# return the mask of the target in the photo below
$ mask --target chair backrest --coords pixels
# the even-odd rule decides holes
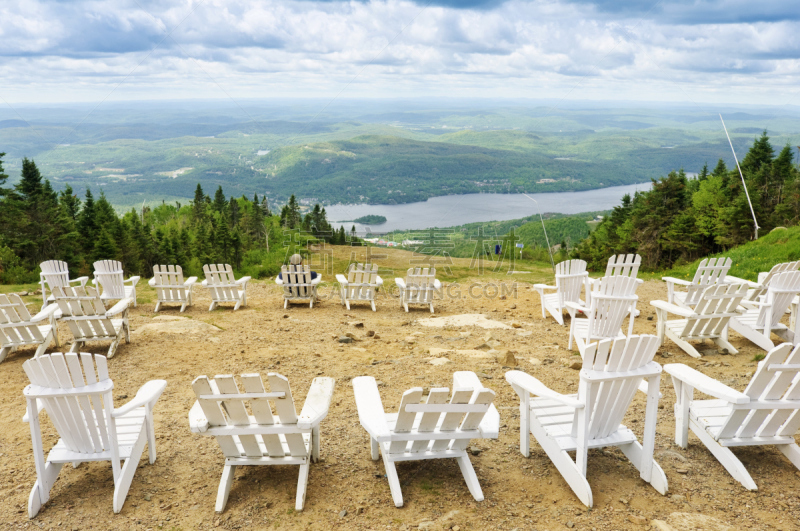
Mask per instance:
[[[477,429],[495,398],[495,391],[481,387],[476,394],[473,388],[455,388],[449,401],[450,392],[448,388],[432,388],[425,404],[420,404],[424,389],[418,387],[410,389],[403,394],[393,430],[393,440],[390,444],[389,453],[422,452],[427,450],[433,452],[444,451],[454,446],[464,449],[469,439],[458,438],[430,439],[421,439],[410,432],[414,431],[415,424],[417,434],[434,431],[437,427],[439,432],[460,432]],[[409,449],[408,440],[413,440]],[[421,416],[416,424],[417,415]]]
[[[103,355],[54,353],[27,360],[22,366],[31,383],[24,391],[27,400],[40,399],[66,447],[71,451],[83,454],[92,454],[110,450],[116,443],[116,433],[114,419],[110,416],[113,409],[113,382],[109,379],[106,359]]]
[[[732,260],[729,258],[722,257],[716,258],[702,259],[696,271],[692,281],[692,285],[687,287],[687,292],[685,304],[692,306],[697,303],[706,287],[715,284],[725,278],[732,264]]]
[[[231,264],[205,264],[203,269],[212,300],[219,301],[234,301],[240,299],[239,290],[241,287],[236,281]]]
[[[16,294],[0,294],[0,347],[41,343],[44,341],[44,337],[38,325],[30,323],[31,316],[21,298]]]
[[[155,283],[153,287],[156,289],[159,301],[183,301],[187,299],[187,292],[181,266],[177,265],[154,265],[153,268]]]
[[[310,297],[313,292],[313,288],[310,284],[312,279],[309,265],[304,264],[291,264],[281,266],[281,277],[283,281],[284,295],[289,298],[296,297],[303,298]]]
[[[346,297],[349,299],[360,300],[373,300],[377,286],[378,264],[364,264],[356,263],[349,266],[347,278],[348,282]]]
[[[758,282],[761,286],[759,288],[755,288],[752,292],[748,294],[748,300],[755,301],[765,294],[773,278],[780,273],[786,272],[797,271],[800,267],[800,261],[796,261],[792,262],[787,262],[774,265],[769,272],[759,274]]]
[[[641,263],[641,256],[637,254],[621,254],[619,255],[611,256],[608,261],[605,276],[627,276],[635,278],[637,277],[639,268]]]
[[[116,334],[112,322],[106,315],[106,309],[96,289],[92,287],[78,287],[54,288],[53,294],[62,313],[62,320],[66,321],[75,339],[96,339],[115,338]]]
[[[41,262],[40,267],[41,271],[51,291],[55,287],[69,287],[69,276],[68,265],[66,262],[55,260]]]
[[[589,321],[587,341],[596,338],[613,338],[618,335],[622,322],[631,310],[631,305],[639,299],[635,292],[638,285],[637,279],[633,277],[617,276],[599,278],[592,284],[591,293],[591,301],[587,315]]]
[[[769,305],[758,308],[759,314],[756,323],[756,327],[769,326],[770,328],[775,328],[795,297],[800,291],[800,271],[795,270],[781,273],[773,276],[767,289],[765,302]]]
[[[407,302],[420,303],[427,304],[433,301],[434,293],[434,285],[436,273],[436,268],[417,268],[408,268],[405,279],[406,291],[405,296]]]
[[[800,363],[800,347],[793,347],[791,343],[784,343],[772,349],[760,363],[744,393],[749,396],[752,402],[759,402],[750,409],[734,409],[724,421],[716,437],[718,439],[760,437],[793,437],[800,427]],[[776,401],[780,407],[773,409],[765,406],[771,401]],[[786,404],[794,404],[794,408],[786,408]]]
[[[578,302],[580,298],[580,292],[588,277],[587,269],[587,265],[586,261],[574,259],[560,262],[556,266],[555,280],[558,293],[562,307],[565,302]]]
[[[585,404],[585,410],[590,416],[587,433],[589,440],[606,438],[617,431],[627,411],[642,380],[642,369],[652,364],[652,369],[656,370],[660,367],[653,359],[660,345],[659,337],[652,335],[634,335],[624,339],[613,340],[607,339],[588,345],[584,353],[578,395],[578,399]],[[577,435],[578,414],[574,417],[572,432],[573,437]],[[608,379],[609,374],[613,374],[614,378]]]
[[[297,424],[298,419],[288,380],[282,375],[275,373],[267,373],[271,392],[266,391],[260,374],[241,374],[242,393],[232,375],[218,375],[213,379],[201,375],[193,381],[192,386],[202,410],[211,427],[231,427],[231,435],[216,437],[226,457],[260,457],[268,455],[272,457],[283,457],[287,455],[296,456],[306,456],[308,451],[300,430],[292,432],[292,426]],[[262,427],[267,431],[277,423],[282,427],[288,448],[284,447],[277,432],[253,434],[253,430]],[[249,434],[236,433],[237,428],[248,430]],[[263,437],[264,449],[259,444]],[[248,404],[252,417],[248,413]],[[270,402],[274,407],[274,411],[270,406]]]
[[[94,276],[102,290],[103,298],[120,299],[125,298],[124,274],[121,262],[114,260],[102,260],[94,262]]]
[[[707,287],[703,292],[694,309],[695,315],[688,318],[680,337],[696,337],[711,338],[720,336],[732,317],[738,316],[737,308],[742,299],[746,296],[748,288],[746,284],[718,284]]]

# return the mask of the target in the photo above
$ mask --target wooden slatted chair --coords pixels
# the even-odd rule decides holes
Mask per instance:
[[[593,342],[604,339],[624,338],[621,328],[624,318],[630,315],[628,333],[629,337],[633,332],[633,310],[638,298],[635,292],[639,284],[636,278],[620,276],[598,278],[591,286],[591,294],[588,298],[591,302],[586,306],[571,301],[565,304],[572,316],[570,325],[569,348],[571,350],[574,341],[579,351],[583,355],[587,346]],[[578,312],[584,313],[585,318],[578,318]]]
[[[642,335],[614,341],[607,339],[587,346],[577,395],[564,395],[551,390],[535,378],[521,371],[506,372],[506,379],[520,397],[520,451],[526,457],[530,457],[530,433],[535,438],[572,490],[587,507],[592,507],[593,500],[591,488],[586,477],[588,450],[617,446],[639,471],[641,478],[663,495],[667,494],[668,486],[665,473],[653,458],[658,407],[661,366],[652,360],[659,346],[658,337],[650,335]],[[621,423],[643,378],[646,380],[647,402],[644,421],[644,432],[641,445],[634,433]],[[575,450],[575,460],[568,454]]]
[[[383,280],[378,274],[378,264],[368,264],[353,263],[348,269],[347,277],[341,274],[337,274],[336,278],[340,285],[340,294],[342,303],[350,310],[350,301],[369,302],[373,311],[376,311],[375,296],[378,288],[383,285]]]
[[[688,432],[690,428],[730,474],[749,490],[757,490],[757,486],[741,462],[731,450],[732,447],[774,445],[785,455],[794,466],[800,469],[800,450],[794,438],[800,426],[800,346],[794,347],[788,342],[771,349],[761,362],[744,392],[739,392],[683,364],[668,364],[663,368],[672,378],[676,393],[675,415],[676,419],[675,443],[685,449],[688,445]],[[695,400],[692,395],[695,389],[714,398],[709,400]]]
[[[203,270],[206,278],[202,281],[202,285],[209,289],[212,302],[208,310],[212,312],[219,303],[224,303],[235,302],[234,311],[247,304],[247,283],[252,279],[248,275],[236,280],[231,265],[227,264],[205,264]]]
[[[59,346],[55,315],[58,306],[51,305],[46,307],[32,318],[21,298],[16,294],[0,294],[0,362],[4,361],[8,354],[23,346],[32,345],[38,346],[33,357],[40,357],[54,340],[56,347]]]
[[[620,276],[636,278],[638,283],[643,284],[642,280],[637,278],[639,268],[641,264],[641,256],[637,254],[622,254],[618,255],[613,255],[609,258],[604,276]],[[636,310],[635,305],[632,311],[634,317],[639,316],[640,312]],[[591,297],[591,291],[588,291],[586,297]],[[591,283],[600,279],[590,279]],[[587,305],[590,302],[587,298]]]
[[[141,278],[138,276],[132,276],[125,281],[122,263],[115,260],[102,260],[94,262],[94,277],[93,284],[98,285],[102,288],[101,298],[103,301],[112,300],[121,300],[127,298],[131,299],[135,308],[137,306],[136,285]]]
[[[405,279],[399,278],[395,278],[395,282],[400,291],[400,298],[401,304],[407,313],[409,304],[421,304],[429,306],[431,314],[435,313],[433,304],[435,291],[441,289],[441,282],[435,278],[436,274],[435,268],[417,268],[408,268]]]
[[[154,265],[153,270],[154,276],[147,283],[156,290],[158,299],[153,312],[158,312],[162,304],[181,304],[180,312],[184,312],[185,309],[192,304],[192,289],[198,278],[193,276],[184,280],[181,266],[165,265]]]
[[[375,379],[369,375],[352,379],[360,424],[369,434],[372,460],[376,460],[382,455],[392,497],[397,508],[403,506],[402,490],[395,463],[403,461],[449,458],[456,458],[470,492],[477,501],[482,501],[484,497],[478,480],[466,450],[472,438],[497,438],[499,430],[499,415],[492,403],[495,397],[494,391],[483,387],[474,372],[455,372],[453,394],[448,403],[449,390],[445,388],[432,388],[425,404],[420,404],[424,389],[418,387],[410,389],[403,394],[398,413],[386,414],[381,399]]]
[[[310,308],[313,308],[313,304],[317,299],[317,287],[321,280],[321,275],[317,275],[313,280],[311,277],[311,271],[309,266],[304,264],[290,264],[281,266],[281,273],[276,278],[276,284],[283,286],[284,308],[287,308],[290,301],[301,300],[310,300]]]
[[[166,380],[153,380],[144,384],[133,399],[117,409],[113,404],[113,383],[108,374],[106,359],[103,355],[54,353],[27,360],[22,366],[31,383],[22,391],[28,404],[24,421],[30,424],[37,480],[30,494],[28,505],[29,518],[35,517],[41,508],[49,499],[51,490],[64,463],[72,463],[75,468],[82,462],[99,461],[111,461],[114,484],[113,511],[118,514],[122,509],[146,442],[149,450],[149,463],[155,463],[156,451],[152,409],[166,387]],[[46,411],[60,438],[45,459],[39,416],[41,411]]]
[[[560,325],[564,325],[563,313],[568,302],[582,303],[580,296],[581,288],[585,286],[586,291],[589,292],[589,278],[586,270],[587,264],[584,260],[568,260],[556,264],[555,287],[544,284],[534,284],[534,288],[539,292],[543,319],[548,311]],[[545,294],[545,290],[555,290],[555,293]]]
[[[667,283],[668,293],[668,303],[691,309],[697,304],[705,288],[713,284],[727,282],[726,277],[732,263],[731,258],[715,258],[703,259],[700,263],[691,282],[673,277],[661,277]],[[675,290],[675,285],[686,286],[687,292],[680,292]]]
[[[252,465],[300,465],[295,510],[303,511],[310,463],[319,461],[320,445],[319,424],[327,415],[334,387],[334,378],[314,378],[301,412],[298,418],[288,380],[280,374],[268,373],[271,392],[266,392],[260,374],[241,374],[241,381],[245,392],[240,391],[232,375],[224,375],[209,379],[205,376],[198,377],[191,384],[198,398],[189,414],[191,432],[215,437],[225,456],[225,464],[215,506],[217,513],[225,510],[236,467]],[[275,409],[274,415],[270,407],[270,401]],[[247,403],[253,415],[248,415]]]
[[[89,279],[85,276],[70,280],[69,276],[68,265],[65,261],[51,260],[40,263],[40,281],[43,303],[43,309],[49,304],[53,303],[55,300],[52,294],[53,287],[68,287],[77,282],[81,286],[85,286]],[[48,288],[51,293],[48,296]]]
[[[729,275],[725,277],[725,282],[740,284],[746,284],[749,288],[747,295],[741,304],[747,308],[753,308],[757,307],[756,302],[761,301],[766,294],[771,282],[778,274],[786,272],[797,271],[800,267],[800,261],[780,263],[773,266],[769,272],[760,272],[758,276],[758,281],[754,282]]]
[[[728,341],[728,328],[731,318],[738,317],[737,308],[747,291],[747,285],[725,284],[711,285],[705,289],[693,310],[658,300],[650,303],[656,310],[658,321],[658,336],[663,346],[666,336],[692,357],[701,358],[700,352],[688,341],[702,341],[709,339],[732,354],[739,353]],[[668,314],[674,314],[683,318],[674,320],[667,320]]]
[[[796,344],[800,341],[800,331],[796,327],[791,329],[779,322],[800,290],[800,270],[776,274],[771,280],[763,301],[754,301],[755,307],[731,319],[729,327],[768,352],[774,347],[770,333],[774,333],[784,340]]]
[[[105,341],[111,341],[106,358],[111,359],[115,354],[120,341],[124,335],[126,343],[130,343],[130,331],[128,313],[128,308],[132,299],[124,298],[107,311],[102,300],[94,287],[54,288],[54,295],[61,314],[61,319],[66,322],[74,340],[70,352],[77,352],[86,342]]]

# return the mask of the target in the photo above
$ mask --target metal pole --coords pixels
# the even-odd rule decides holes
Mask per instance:
[[[522,194],[526,197],[535,203],[537,207],[537,210],[539,214],[542,225],[543,231],[545,236],[552,268],[555,275],[555,266],[552,251],[546,231],[545,226],[541,212],[537,201],[533,198],[526,194]]]
[[[746,195],[753,219],[755,228],[755,238],[753,239],[758,239],[758,232],[759,228],[754,211],[747,187],[744,179],[743,174],[739,165],[738,160],[729,135],[723,120],[721,114],[719,114],[721,121],[734,156],[735,162],[741,178]]]

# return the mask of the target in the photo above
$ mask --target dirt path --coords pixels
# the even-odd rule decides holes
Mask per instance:
[[[276,286],[255,281],[250,287],[248,308],[234,312],[228,307],[209,313],[207,292],[198,288],[196,302],[183,316],[170,307],[157,315],[187,317],[186,321],[154,319],[153,303],[142,303],[131,313],[132,343],[122,345],[109,363],[117,406],[127,401],[147,379],[165,378],[169,385],[154,411],[159,459],[151,466],[143,458],[122,513],[112,514],[112,470],[106,462],[64,467],[47,504],[33,522],[27,519],[26,504],[35,476],[28,425],[21,422],[25,407],[21,392],[27,381],[21,367],[33,350],[16,351],[0,367],[0,392],[3,398],[0,439],[0,529],[36,526],[43,529],[247,529],[251,528],[348,529],[567,529],[646,529],[656,519],[668,521],[678,529],[798,529],[800,475],[775,448],[735,449],[761,489],[750,493],[733,480],[692,434],[687,451],[673,445],[673,387],[665,377],[655,453],[668,477],[670,494],[664,498],[638,478],[635,468],[616,450],[591,451],[587,470],[596,505],[588,511],[576,498],[533,440],[531,458],[520,456],[518,399],[503,377],[508,368],[475,350],[490,333],[501,349],[514,351],[520,366],[559,392],[575,392],[579,373],[565,366],[578,357],[566,349],[569,329],[541,316],[538,296],[526,283],[504,298],[470,297],[468,283],[462,281],[459,297],[437,303],[437,317],[479,313],[510,327],[488,330],[470,325],[427,327],[416,322],[431,315],[421,308],[405,314],[396,300],[379,299],[377,314],[360,304],[348,312],[335,300],[322,301],[313,309],[299,305],[284,310]],[[224,458],[214,440],[190,433],[186,416],[195,398],[189,385],[196,376],[274,371],[287,376],[301,404],[313,377],[321,374],[337,379],[330,415],[322,424],[322,463],[312,466],[305,512],[293,511],[298,467],[239,467],[225,513],[217,516],[213,507]],[[451,387],[454,370],[481,372],[486,386],[496,390],[501,419],[500,440],[476,442],[480,454],[471,456],[487,500],[474,502],[454,461],[422,461],[399,465],[406,507],[394,508],[381,461],[370,461],[368,438],[358,423],[350,382],[354,376],[371,375],[380,381],[385,408],[395,410],[403,391],[411,387]],[[755,368],[754,355],[762,352],[735,334],[730,335],[740,354],[732,357],[714,353],[697,362],[668,342],[656,358],[659,363],[683,362],[742,391]],[[635,333],[656,333],[650,300],[666,298],[665,284],[648,280],[639,289],[641,316],[636,319]],[[644,395],[638,397],[625,422],[641,435]],[[44,420],[46,449],[56,442],[55,430]],[[429,364],[429,349],[448,360],[440,365]],[[350,331],[358,341],[341,344],[337,338]],[[495,293],[484,284],[476,284],[472,294]],[[61,340],[68,341],[66,327],[62,326]],[[172,326],[171,332],[159,331],[158,326]],[[100,345],[86,351],[105,353]],[[153,297],[144,289],[141,300]],[[219,327],[191,326],[189,322]]]

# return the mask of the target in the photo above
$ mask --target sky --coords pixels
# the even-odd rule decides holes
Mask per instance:
[[[3,104],[218,98],[223,99],[309,97],[328,99],[453,97],[497,99],[512,98],[800,105],[800,9],[796,1],[708,0],[665,1],[635,0],[372,0],[368,1],[132,0],[4,0],[0,5],[0,97]]]

